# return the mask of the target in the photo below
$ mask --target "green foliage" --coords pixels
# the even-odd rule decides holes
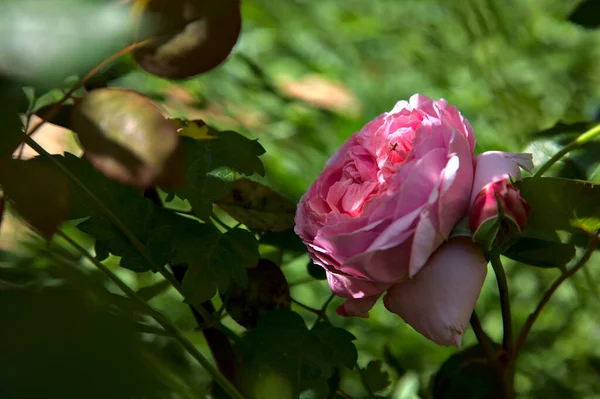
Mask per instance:
[[[294,217],[296,209],[296,205],[271,189],[261,184],[248,179],[241,179],[233,182],[230,193],[226,196],[217,199],[215,203],[232,217],[241,223],[256,231],[269,231],[278,232],[290,229],[294,226]]]
[[[521,194],[531,206],[532,214],[527,226],[549,230],[565,230],[570,231],[580,229],[591,232],[600,229],[600,186],[588,182],[569,179],[543,177],[541,178],[526,178],[517,184]]]
[[[434,399],[501,399],[505,397],[503,391],[502,383],[495,369],[490,365],[487,357],[481,346],[476,345],[454,354],[447,359],[435,375],[432,381],[432,393]]]
[[[122,48],[133,35],[136,26],[129,17],[129,9],[109,2],[68,0],[50,0],[46,1],[26,0],[8,0],[0,3],[0,25],[10,30],[10,34],[6,32],[0,37],[0,59],[4,60],[0,68],[0,74],[27,84],[32,84],[47,88],[53,88],[69,76],[81,74],[94,67],[108,56]]]
[[[251,391],[260,375],[264,378],[270,374],[274,374],[284,378],[294,398],[304,391],[311,390],[316,397],[326,397],[328,391],[327,381],[331,376],[335,367],[342,367],[353,368],[357,358],[357,351],[352,342],[355,338],[352,334],[343,329],[333,327],[330,323],[318,322],[310,331],[306,326],[302,318],[296,313],[282,310],[265,314],[259,321],[258,325],[245,336],[246,352],[244,358],[244,385]]]
[[[33,227],[45,237],[51,237],[56,231],[60,223],[68,216],[71,200],[71,194],[68,179],[47,159],[38,157],[27,161],[13,159],[6,161],[0,171],[0,183],[6,196],[10,199],[21,216]]]
[[[538,238],[526,237],[522,237],[502,255],[521,263],[544,268],[551,268],[555,267],[562,268],[575,256],[575,246],[572,244],[546,240]]]
[[[283,309],[289,310],[291,306],[291,299],[289,286],[284,275],[278,265],[266,259],[260,259],[257,267],[248,270],[248,282],[244,288],[234,282],[226,292],[221,295],[227,313],[239,324],[247,329],[251,329],[255,327],[260,317],[264,314],[271,311]]]
[[[591,0],[584,0],[578,4],[569,16],[568,20],[578,25],[591,29],[600,27],[600,5],[597,1]]]
[[[262,146],[256,141],[248,139],[234,132],[218,132],[203,126],[206,131],[201,138],[195,140],[184,136],[193,134],[187,131],[197,128],[196,122],[190,122],[190,126],[184,127],[180,133],[183,137],[183,146],[185,165],[185,178],[187,183],[183,186],[169,191],[182,199],[187,199],[198,217],[205,219],[212,213],[212,204],[216,199],[228,194],[231,189],[231,183],[236,178],[236,174],[240,173],[248,176],[257,173],[262,176],[266,172],[258,156],[264,153]]]
[[[361,371],[364,380],[369,389],[373,392],[381,391],[387,388],[390,384],[389,375],[386,371],[382,370],[382,365],[383,363],[380,359],[375,361],[370,361],[365,369]]]

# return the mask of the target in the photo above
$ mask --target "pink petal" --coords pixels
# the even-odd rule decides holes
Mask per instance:
[[[486,261],[482,250],[467,237],[458,237],[452,239],[438,249],[419,273],[413,278],[392,286],[383,300],[388,310],[400,316],[417,331],[438,344],[460,346],[464,334],[487,273]]]
[[[471,204],[483,188],[489,183],[499,180],[507,178],[511,176],[518,181],[521,177],[520,167],[526,170],[530,170],[533,166],[531,154],[517,154],[495,151],[489,151],[478,155],[475,160],[476,164],[474,179],[471,195]]]
[[[327,273],[327,280],[332,291],[338,296],[345,298],[362,298],[370,296],[379,296],[392,285],[391,284],[381,283],[375,283],[364,279],[356,278],[340,273],[336,273],[329,271]]]
[[[359,299],[348,299],[341,305],[336,309],[336,313],[341,316],[348,317],[352,316],[365,318],[368,317],[368,311],[374,306],[378,299],[380,295],[375,296],[367,297]]]

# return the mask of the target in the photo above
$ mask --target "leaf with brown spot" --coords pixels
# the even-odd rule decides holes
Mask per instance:
[[[38,157],[28,160],[11,159],[7,161],[0,170],[0,182],[6,196],[14,205],[19,214],[36,230],[47,238],[51,237],[56,231],[61,222],[67,217],[71,202],[71,196],[68,179],[48,159]]]
[[[228,56],[238,39],[241,29],[240,0],[149,0],[144,10],[154,15],[158,22],[158,39],[143,47],[135,50],[133,54],[135,59],[142,68],[151,73],[158,76],[171,79],[184,79],[208,71],[223,62]]]
[[[257,182],[247,179],[241,179],[233,182],[231,190],[229,194],[216,200],[215,203],[237,221],[256,231],[283,231],[293,227],[296,208],[295,204],[271,189]]]
[[[247,329],[251,329],[255,327],[260,317],[267,312],[277,310],[285,309],[289,310],[291,305],[291,299],[289,287],[285,277],[278,265],[267,259],[260,259],[257,268],[247,269],[248,275],[248,283],[246,287],[233,283],[225,295],[222,294],[223,300],[226,309],[230,316],[239,324]]]
[[[115,88],[103,88],[89,92],[73,108],[73,130],[78,134],[86,156],[95,167],[107,176],[121,183],[137,187],[146,187],[155,186],[170,187],[180,185],[183,180],[183,157],[181,153],[180,139],[175,127],[163,116],[158,108],[151,100],[139,93],[131,90]]]

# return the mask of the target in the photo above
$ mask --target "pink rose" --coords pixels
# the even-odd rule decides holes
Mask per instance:
[[[518,238],[523,231],[530,214],[529,204],[520,196],[520,192],[511,182],[511,178],[518,180],[521,176],[519,166],[531,171],[532,165],[531,154],[514,154],[498,152],[486,152],[476,157],[476,166],[475,183],[472,198],[475,194],[469,213],[470,228],[473,233],[473,240],[488,250],[495,249],[501,251],[508,249]],[[481,184],[485,185],[477,192]]]
[[[417,93],[408,101],[399,101],[391,112],[382,114],[353,135],[327,162],[323,171],[299,202],[296,217],[296,232],[305,243],[314,262],[325,268],[332,292],[347,300],[336,310],[342,316],[366,316],[379,297],[387,291],[384,302],[387,309],[397,314],[420,333],[441,345],[459,345],[480,292],[487,270],[483,250],[469,239],[463,237],[448,239],[457,222],[467,214],[473,189],[475,162],[474,155],[475,139],[470,124],[458,111],[444,100],[435,101]]]

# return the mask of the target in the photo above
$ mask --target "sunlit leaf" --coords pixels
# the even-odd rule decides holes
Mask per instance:
[[[271,189],[257,182],[247,179],[241,179],[233,182],[230,193],[226,196],[217,199],[215,203],[232,217],[239,222],[254,230],[261,231],[283,231],[293,227],[296,208],[295,204]]]
[[[178,79],[190,77],[207,71],[215,67],[225,60],[237,41],[241,27],[240,0],[209,1],[205,0],[150,0],[145,7],[147,12],[151,13],[155,18],[159,26],[159,39],[147,46],[134,51],[134,57],[142,68],[155,75],[171,79]]]
[[[198,123],[192,122],[180,131],[184,152],[186,185],[167,191],[175,194],[182,199],[187,199],[191,204],[196,215],[205,220],[211,213],[214,200],[227,194],[231,188],[231,184],[240,174],[249,175],[256,173],[264,175],[264,166],[258,157],[264,153],[264,149],[257,141],[248,139],[234,132],[227,131],[219,132],[209,128],[207,135],[198,136]],[[189,134],[199,138],[193,139],[187,136],[189,130],[193,132]]]
[[[223,301],[228,314],[238,323],[248,329],[253,329],[256,325],[260,316],[270,311],[284,309],[290,309],[291,301],[289,286],[284,275],[279,267],[274,263],[266,259],[260,259],[257,267],[248,270],[248,284],[244,287],[237,284],[232,284],[227,292],[222,295]]]
[[[68,179],[60,170],[47,159],[40,157],[27,160],[10,159],[0,169],[0,182],[6,196],[10,199],[21,216],[36,230],[48,238],[54,234],[60,224],[68,215],[71,202],[71,192]]]
[[[259,375],[267,375],[273,373],[286,378],[296,398],[301,392],[312,390],[319,394],[328,392],[327,380],[332,376],[334,368],[339,367],[353,368],[358,354],[352,341],[356,338],[346,330],[333,327],[330,323],[320,322],[309,331],[300,315],[296,313],[282,310],[266,313],[259,321],[258,325],[245,336],[246,352],[244,356],[244,385],[251,392],[256,381],[260,380]]]
[[[85,151],[85,155],[93,165],[109,177],[122,183],[138,187],[161,186],[175,186],[182,183],[183,163],[179,147],[180,141],[176,129],[161,113],[153,102],[141,94],[131,90],[111,88],[93,90],[76,103],[73,113],[73,129],[78,135]]]
[[[600,228],[600,186],[585,181],[550,177],[526,178],[516,184],[518,188],[531,207],[531,217],[528,221],[528,226],[550,230],[568,230],[581,229],[592,232]]]

